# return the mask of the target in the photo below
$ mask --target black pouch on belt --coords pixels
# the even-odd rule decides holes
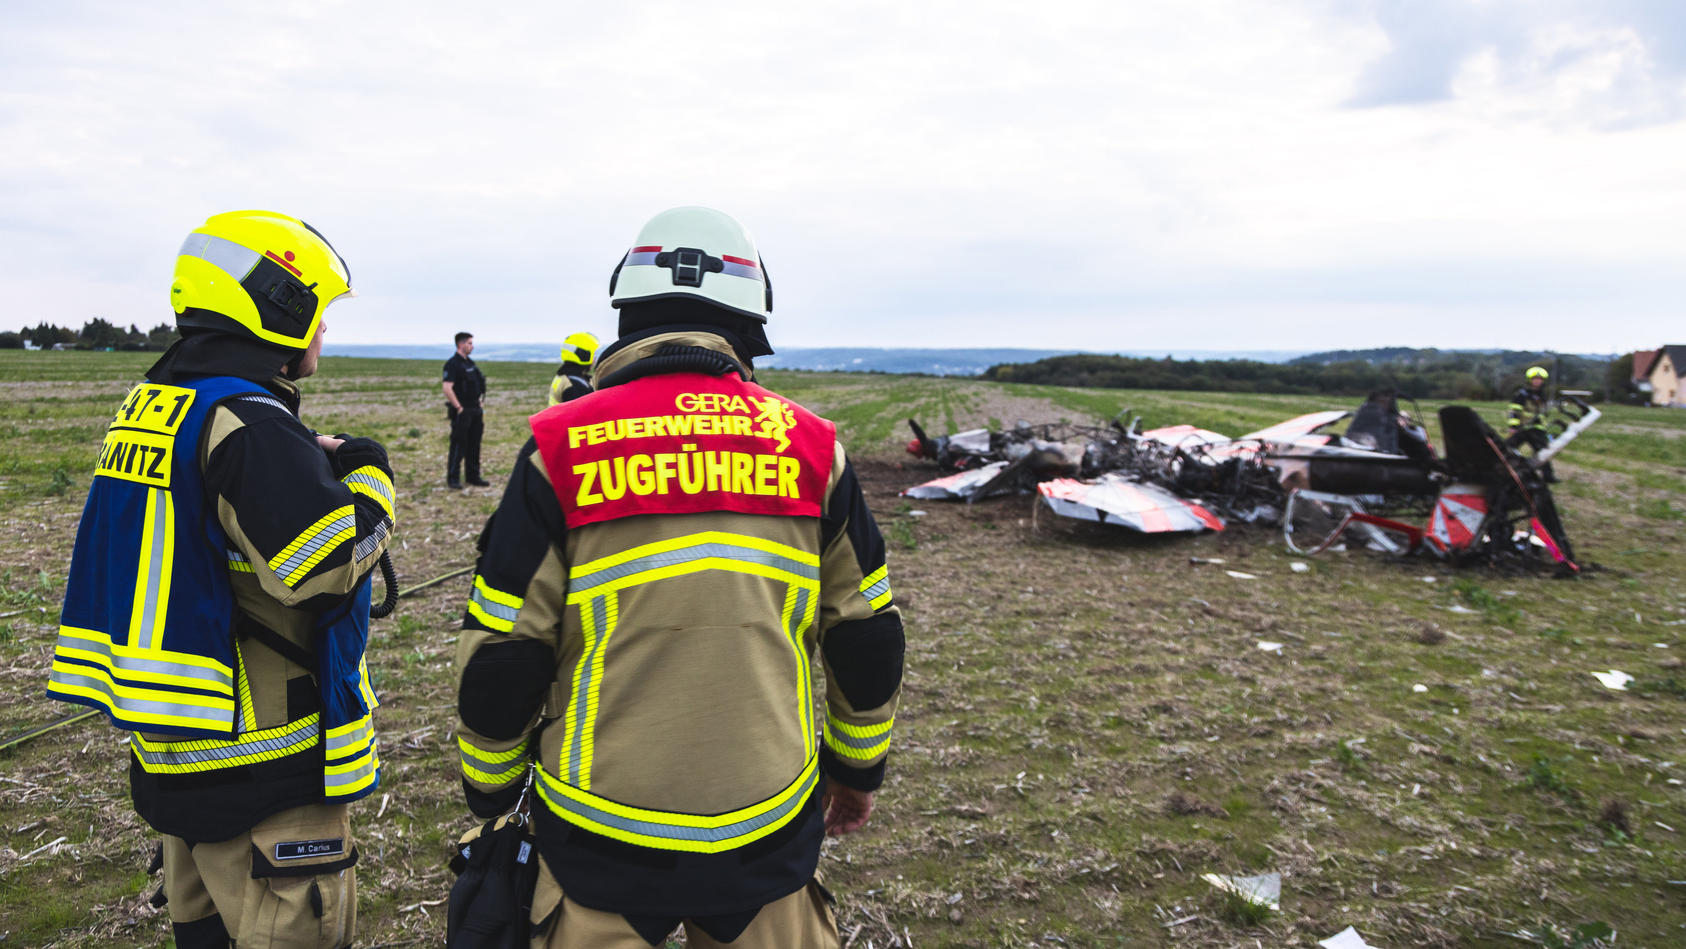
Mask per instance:
[[[449,866],[458,876],[450,891],[447,909],[447,949],[525,949],[529,944],[531,926],[529,919],[540,861],[529,818],[531,787],[529,783],[513,810],[466,833],[457,844]]]

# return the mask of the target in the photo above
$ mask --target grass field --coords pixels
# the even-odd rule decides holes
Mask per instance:
[[[761,381],[838,421],[891,549],[891,576],[909,628],[908,673],[888,780],[866,830],[828,845],[822,867],[853,946],[1309,946],[1351,924],[1376,946],[1513,946],[1597,920],[1615,927],[1622,947],[1686,945],[1686,599],[1677,552],[1686,522],[1686,413],[1615,407],[1559,460],[1559,504],[1579,554],[1601,568],[1576,581],[1449,570],[1429,559],[1395,561],[1364,553],[1322,555],[1297,574],[1278,534],[1256,529],[1165,541],[1055,523],[1025,498],[914,510],[896,491],[933,475],[900,453],[909,414],[935,432],[1011,421],[1106,418],[1128,406],[1153,425],[1188,421],[1232,434],[1351,399],[1062,389],[923,378],[771,372]],[[0,758],[0,944],[30,946],[160,945],[169,931],[144,870],[153,837],[128,808],[123,734],[88,721],[49,733]],[[149,362],[130,354],[0,353],[0,522],[0,736],[71,713],[42,697],[69,552],[101,432],[121,395]],[[376,622],[370,663],[380,691],[385,786],[358,807],[362,946],[440,945],[448,842],[471,824],[456,783],[452,651],[468,582],[459,578],[404,600],[394,617]],[[466,565],[497,490],[444,491],[445,426],[436,363],[334,358],[306,385],[305,420],[318,430],[372,435],[387,444],[399,477],[400,528],[393,555],[404,587]],[[552,370],[544,365],[484,364],[491,386],[485,447],[491,481],[506,475]],[[1282,873],[1281,911],[1262,915],[1217,896],[1200,874]],[[1629,692],[1606,691],[1589,673],[1614,668],[1637,677]]]

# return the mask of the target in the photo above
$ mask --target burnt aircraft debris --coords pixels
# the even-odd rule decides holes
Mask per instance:
[[[1289,548],[1312,555],[1344,542],[1402,555],[1424,549],[1455,561],[1535,559],[1571,573],[1579,570],[1550,493],[1547,462],[1600,415],[1574,394],[1563,394],[1549,445],[1530,458],[1510,446],[1467,406],[1447,406],[1438,413],[1447,452],[1438,453],[1418,415],[1401,410],[1394,392],[1375,392],[1353,412],[1333,410],[1303,415],[1233,438],[1188,424],[1140,430],[1140,420],[1125,412],[1105,425],[1021,423],[1002,431],[978,429],[932,438],[912,419],[908,453],[935,463],[945,474],[902,492],[911,498],[977,501],[1006,494],[1033,492],[1055,515],[1122,527],[1145,534],[1217,531],[1234,522],[1281,525]]]

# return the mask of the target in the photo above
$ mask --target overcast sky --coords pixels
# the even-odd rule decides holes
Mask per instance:
[[[166,300],[173,255],[185,233],[215,211],[261,207],[298,215],[326,234],[348,260],[359,296],[329,310],[331,341],[442,343],[466,327],[483,343],[552,341],[578,328],[613,336],[606,278],[646,218],[672,204],[708,204],[738,216],[755,234],[778,293],[769,333],[775,345],[1018,346],[1095,349],[1322,349],[1396,344],[1612,352],[1686,339],[1686,5],[1678,0],[1186,0],[1173,4],[1084,3],[604,4],[495,5],[394,3],[145,4],[16,1],[0,31],[0,263],[8,298],[0,328],[101,317],[147,327],[173,317]]]

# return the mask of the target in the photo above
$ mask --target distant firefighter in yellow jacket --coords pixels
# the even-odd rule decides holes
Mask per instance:
[[[892,597],[883,541],[831,423],[752,381],[753,358],[772,353],[763,331],[772,295],[756,248],[738,221],[710,208],[677,208],[647,223],[610,281],[620,336],[598,359],[595,392],[537,414],[500,506],[489,524],[458,647],[461,768],[468,801],[476,815],[491,816],[512,805],[531,767],[536,768],[534,816],[542,867],[532,912],[538,946],[653,947],[683,923],[693,944],[789,948],[839,945],[830,896],[816,878],[821,839],[862,827],[884,775],[903,667],[904,630]],[[823,702],[817,702],[810,661],[818,656],[825,674]]]
[[[577,332],[568,336],[560,348],[561,365],[551,383],[549,391],[549,405],[556,405],[576,399],[593,391],[590,376],[600,342],[594,334],[587,332]]]

